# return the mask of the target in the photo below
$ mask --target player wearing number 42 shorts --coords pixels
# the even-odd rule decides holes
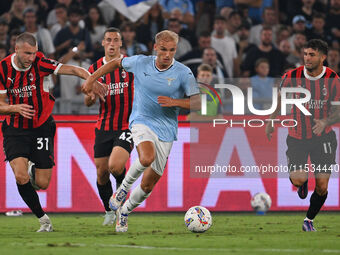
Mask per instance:
[[[300,108],[294,105],[291,110],[291,116],[296,120],[297,126],[289,128],[287,143],[288,148],[286,153],[288,161],[288,166],[290,170],[290,180],[294,186],[298,188],[298,194],[301,199],[305,199],[308,194],[308,170],[314,172],[315,178],[315,188],[310,198],[310,204],[302,227],[303,231],[316,231],[313,224],[313,220],[320,210],[326,200],[328,192],[328,184],[332,168],[332,164],[335,164],[335,158],[337,146],[337,141],[335,133],[332,129],[331,125],[340,121],[340,85],[338,75],[331,69],[322,65],[327,55],[328,48],[327,43],[321,40],[314,39],[307,42],[304,48],[304,61],[305,65],[290,71],[285,74],[281,83],[281,88],[303,88],[310,92],[311,98],[303,105],[309,114],[304,113]],[[269,140],[274,129],[269,122],[266,127],[266,134]],[[279,93],[278,100],[278,107],[270,118],[275,119],[280,109],[281,101],[281,97]],[[293,98],[298,99],[303,98],[302,93],[298,91],[293,93]],[[307,164],[308,156],[310,157],[311,165]]]
[[[63,65],[53,60],[45,58],[43,54],[37,51],[37,42],[33,34],[27,33],[23,33],[17,37],[15,47],[15,53],[8,56],[0,62],[0,114],[7,115],[2,125],[3,138],[3,143],[6,159],[10,164],[15,176],[18,189],[20,195],[27,205],[38,218],[41,226],[38,232],[49,232],[53,231],[52,225],[51,221],[42,208],[37,193],[35,189],[46,189],[48,188],[54,163],[54,137],[56,129],[55,123],[51,115],[54,104],[54,98],[49,92],[48,88],[44,82],[44,78],[51,74],[75,75],[81,78],[86,79],[89,75],[87,70],[75,66],[67,65]],[[95,83],[95,86],[89,90],[101,97],[105,96],[106,91],[99,83]],[[30,165],[29,174],[27,170]]]
[[[109,200],[113,193],[112,185],[110,179],[110,173],[115,177],[117,189],[126,175],[125,165],[133,148],[133,142],[132,135],[129,129],[129,117],[132,110],[132,106],[134,89],[134,77],[132,73],[126,72],[123,68],[118,68],[98,79],[103,85],[107,87],[107,94],[104,101],[100,101],[99,117],[96,125],[95,132],[94,159],[97,170],[97,187],[106,212],[103,225],[113,225],[115,218],[115,213],[109,207]],[[89,71],[91,74],[108,62],[113,59],[121,57],[120,50],[122,43],[121,36],[119,30],[111,27],[105,31],[102,43],[106,55],[90,66]],[[85,96],[85,105],[90,106],[96,102],[96,97]]]

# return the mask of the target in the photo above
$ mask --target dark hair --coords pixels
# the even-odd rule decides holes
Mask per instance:
[[[23,16],[25,17],[27,13],[32,13],[36,15],[36,12],[34,8],[30,7],[26,8],[23,12]]]
[[[18,29],[14,29],[10,32],[9,36],[10,34],[10,38],[13,36],[17,36],[21,34],[20,30]]]
[[[120,33],[120,30],[117,28],[113,27],[109,27],[105,30],[104,35],[109,32],[115,32]]]
[[[60,9],[61,8],[66,10],[67,12],[67,6],[65,4],[57,3],[54,8],[55,9]]]
[[[255,63],[255,68],[256,68],[262,63],[268,63],[266,64],[270,65],[270,63],[268,59],[266,58],[259,58]]]
[[[270,6],[266,7],[263,9],[262,15],[264,15],[265,11],[269,10],[274,11],[276,11],[275,8],[274,8]]]
[[[339,49],[333,47],[329,47],[328,49],[328,53],[330,51],[336,51],[336,52],[340,53]]]
[[[99,15],[98,24],[99,25],[105,25],[105,21],[104,19],[101,11],[97,5],[91,5],[88,10],[88,14],[86,18],[85,19],[85,23],[86,27],[89,31],[90,32],[95,33],[95,31],[93,25],[89,16],[89,11],[92,9],[96,9]]]
[[[214,22],[221,20],[219,21],[222,21],[226,22],[226,20],[224,16],[218,15],[216,17],[215,15]]]
[[[242,19],[243,16],[241,12],[239,11],[233,11],[229,14],[228,19],[229,19],[233,17],[233,16],[237,16],[237,15],[241,17]]]
[[[176,22],[176,23],[180,24],[180,21],[176,18],[170,18],[168,21],[168,23],[172,22]]]
[[[136,30],[134,23],[130,22],[131,21],[126,21],[125,23],[124,21],[120,27],[120,30],[123,32],[127,29],[129,28],[130,30],[135,32]]]
[[[328,51],[328,45],[325,41],[318,39],[312,39],[308,41],[304,46],[305,50],[307,48],[312,48],[310,49],[316,50],[320,52],[325,55],[327,55]]]
[[[33,34],[26,32],[25,32],[21,34],[16,38],[16,44],[28,42],[27,43],[32,46],[36,46],[37,45],[37,41]]]
[[[82,6],[77,6],[74,5],[70,6],[68,10],[67,15],[70,16],[73,14],[77,14],[77,15],[81,16],[83,15],[83,11],[81,7]]]
[[[211,37],[211,33],[209,31],[205,30],[203,31],[201,31],[199,35],[199,38],[204,37]]]
[[[325,20],[325,15],[322,13],[317,13],[319,12],[315,13],[312,17],[312,19],[317,18]]]
[[[305,33],[303,32],[302,32],[298,31],[300,32],[295,32],[294,35],[298,35],[299,34],[305,37],[307,37]]]
[[[5,44],[0,43],[0,50],[3,49],[7,52],[7,48]]]
[[[269,31],[267,30],[273,31],[272,27],[270,26],[266,26],[266,25],[262,27],[261,32],[262,33],[264,31]]]

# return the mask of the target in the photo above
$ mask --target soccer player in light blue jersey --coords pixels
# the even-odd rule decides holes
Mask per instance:
[[[173,143],[177,138],[178,123],[177,118],[179,107],[194,110],[199,110],[200,106],[200,101],[199,90],[194,77],[190,69],[182,64],[174,60],[178,41],[178,34],[165,30],[156,35],[154,48],[158,56],[148,56],[140,55],[112,60],[100,68],[88,78],[83,86],[84,90],[99,78],[105,74],[111,72],[118,67],[122,67],[128,72],[134,73],[135,90],[133,108],[129,120],[133,140],[137,147],[139,157],[131,166],[119,189],[113,195],[110,200],[110,209],[117,212],[116,232],[126,232],[128,228],[127,220],[129,213],[147,198],[162,175]],[[132,185],[144,171],[144,173],[141,184],[133,190],[128,200],[126,200],[127,195]],[[131,139],[131,137],[121,137],[121,139]],[[183,98],[185,94],[190,98]]]

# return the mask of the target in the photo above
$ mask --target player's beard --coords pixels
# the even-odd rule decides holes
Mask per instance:
[[[19,68],[24,69],[28,68],[26,67],[24,62],[23,62],[19,56],[17,56],[17,59],[20,66],[19,67]]]
[[[319,63],[315,64],[313,64],[309,67],[308,68],[305,64],[305,68],[307,69],[307,71],[311,73],[316,70],[319,65]]]

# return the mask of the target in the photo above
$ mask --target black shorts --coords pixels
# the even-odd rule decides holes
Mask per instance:
[[[36,168],[47,169],[51,168],[55,165],[54,160],[54,138],[56,130],[56,125],[52,116],[50,116],[46,122],[39,127],[34,129],[20,129],[11,127],[7,125],[5,120],[2,125],[3,139],[3,146],[6,158],[7,161],[11,161],[16,158],[20,157],[24,157],[35,163]]]
[[[296,139],[290,136],[288,136],[286,141],[288,148],[286,152],[289,170],[292,171],[303,169],[312,171],[316,174],[321,172],[324,173],[331,173],[331,165],[336,163],[335,161],[337,145],[336,132],[332,131],[327,134],[309,139],[299,140],[301,139]],[[309,167],[307,164],[308,156],[310,156],[311,165]]]
[[[97,158],[110,156],[112,150],[115,146],[119,146],[123,148],[130,154],[132,150],[134,145],[131,132],[129,129],[116,131],[106,131],[98,130],[96,127],[95,132],[94,157]]]

